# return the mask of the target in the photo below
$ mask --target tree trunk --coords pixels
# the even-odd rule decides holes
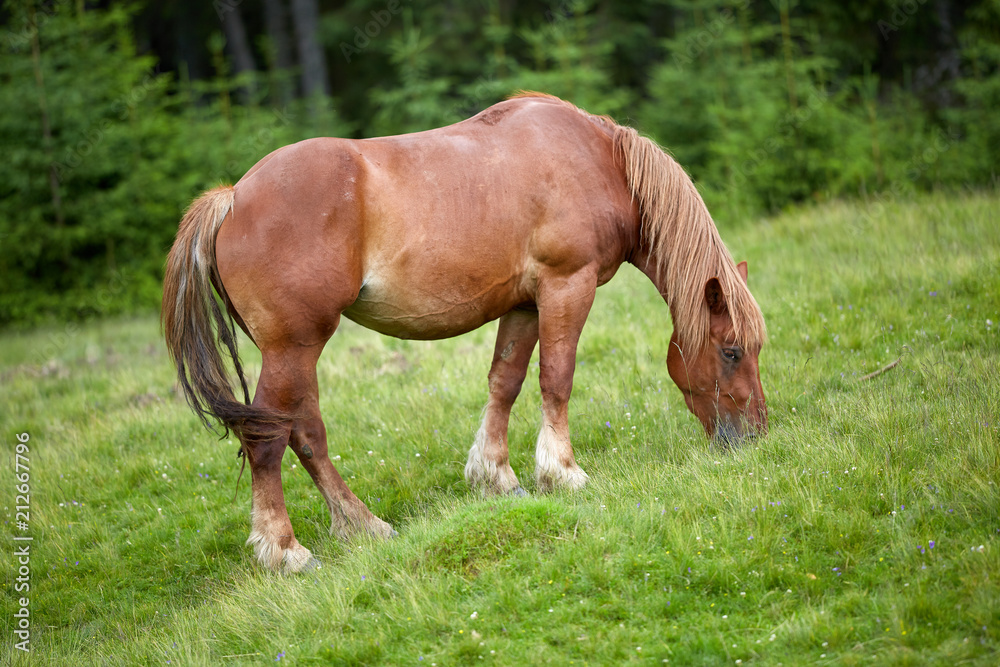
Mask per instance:
[[[317,93],[328,95],[330,91],[327,76],[325,57],[323,50],[317,39],[316,30],[319,18],[318,8],[316,0],[292,0],[291,5],[301,69],[302,92],[304,96],[311,96]]]
[[[270,50],[268,68],[271,75],[271,82],[274,100],[281,104],[287,103],[293,96],[292,83],[285,77],[294,64],[294,60],[288,34],[286,9],[281,0],[263,0],[266,30],[270,43]]]
[[[220,12],[220,17],[226,39],[226,46],[232,57],[234,74],[238,75],[247,72],[254,73],[256,69],[254,58],[248,42],[246,31],[242,19],[238,3],[233,3],[227,6],[224,12]],[[247,85],[239,87],[239,95],[246,103],[255,91],[255,86],[251,75],[247,80]]]
[[[63,228],[64,220],[59,183],[58,169],[54,158],[53,137],[51,129],[41,57],[41,53],[37,19],[34,3],[29,8],[29,26],[31,41],[32,63],[36,82],[44,151],[49,163],[49,182],[53,209],[57,228]],[[68,260],[68,253],[64,248],[63,258]],[[65,242],[61,234],[59,238],[60,243]]]

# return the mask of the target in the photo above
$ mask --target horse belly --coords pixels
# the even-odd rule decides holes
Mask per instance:
[[[369,276],[360,291],[357,300],[342,313],[345,317],[365,327],[386,335],[404,339],[432,340],[456,336],[473,330],[511,310],[523,299],[517,297],[516,279],[489,282],[473,287],[459,277],[449,280],[421,280],[415,276],[408,276],[398,280]]]

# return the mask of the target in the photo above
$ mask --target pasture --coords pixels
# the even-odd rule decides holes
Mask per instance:
[[[770,412],[770,435],[729,452],[709,443],[665,371],[670,313],[646,278],[627,264],[599,293],[580,343],[570,422],[577,459],[591,480],[581,492],[540,495],[533,489],[534,445],[540,419],[536,356],[511,418],[511,461],[530,498],[486,498],[469,490],[461,474],[485,399],[496,324],[458,338],[431,343],[387,339],[345,321],[319,361],[320,399],[334,462],[355,493],[401,533],[395,540],[341,542],[327,535],[329,516],[314,485],[290,452],[283,461],[284,489],[296,536],[323,564],[315,571],[287,578],[260,569],[243,543],[249,530],[249,472],[238,482],[237,442],[208,434],[179,395],[154,315],[0,335],[0,432],[6,457],[0,476],[6,545],[0,567],[12,591],[19,571],[12,537],[30,535],[30,655],[13,649],[18,598],[3,597],[4,663],[31,664],[539,664],[997,664],[1000,643],[1000,195],[983,193],[864,203],[831,203],[719,229],[736,260],[750,261],[750,286],[767,317],[770,339],[761,356],[761,374]],[[30,521],[26,532],[15,520],[15,449],[18,433],[29,433]],[[245,338],[240,350],[253,375],[260,359]],[[898,359],[898,365],[870,379],[860,379]]]

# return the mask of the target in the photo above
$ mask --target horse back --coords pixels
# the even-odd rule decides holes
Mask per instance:
[[[241,264],[229,273],[256,272],[255,282],[311,282],[308,300],[322,295],[330,309],[386,334],[416,338],[446,337],[478,327],[517,306],[534,302],[540,275],[594,271],[599,283],[608,280],[626,256],[636,237],[635,211],[620,169],[615,165],[610,132],[592,117],[543,98],[522,98],[500,103],[459,124],[419,133],[361,140],[317,138],[289,146],[268,155],[237,184],[233,219],[225,222],[219,235],[240,247],[240,259],[222,260],[223,242],[219,243],[220,263]],[[295,276],[267,278],[265,266],[282,265]],[[287,295],[289,284],[273,291]]]

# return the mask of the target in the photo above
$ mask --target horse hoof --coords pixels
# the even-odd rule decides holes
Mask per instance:
[[[390,534],[390,538],[396,538],[400,535],[399,534],[397,530],[393,529]]]
[[[525,488],[518,486],[509,491],[509,493],[511,496],[519,498],[528,497],[529,493],[523,489]]]
[[[296,548],[286,550],[281,568],[283,574],[293,575],[308,572],[321,567],[320,562],[310,553],[312,552],[297,544]]]

